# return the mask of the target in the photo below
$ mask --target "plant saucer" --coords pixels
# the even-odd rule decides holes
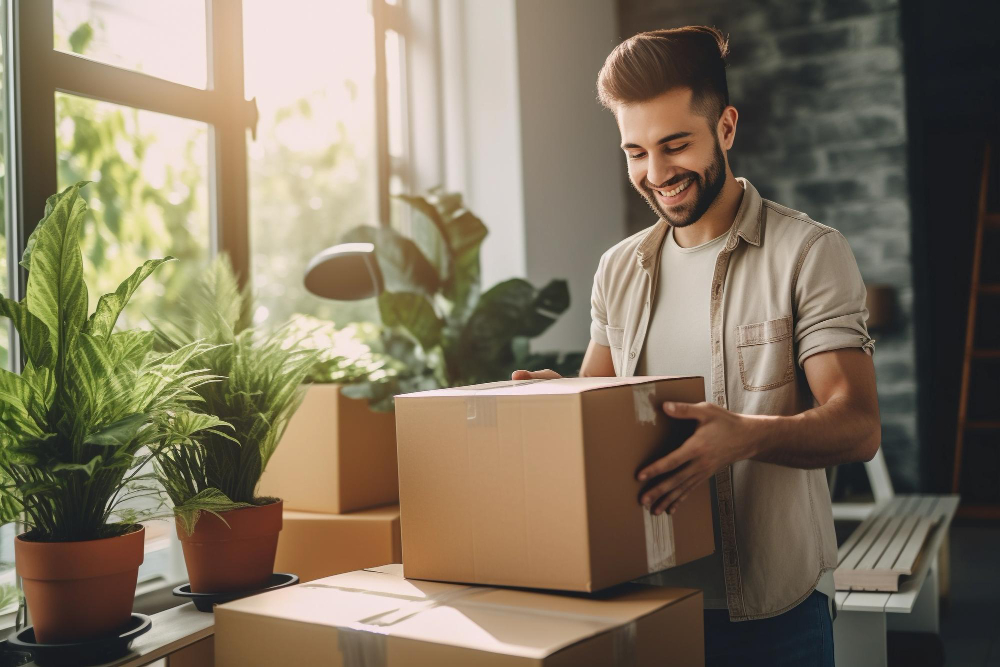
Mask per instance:
[[[212,612],[215,605],[294,585],[299,582],[299,578],[296,574],[280,573],[273,573],[266,586],[250,590],[213,593],[196,593],[191,591],[190,584],[184,584],[173,588],[173,596],[191,599],[199,611],[206,612]]]
[[[35,641],[33,626],[29,626],[7,639],[7,646],[14,651],[30,653],[35,664],[41,667],[81,666],[99,664],[109,662],[126,654],[135,638],[150,630],[153,621],[148,615],[133,613],[127,625],[118,633],[106,635],[85,641],[53,644],[40,644]]]

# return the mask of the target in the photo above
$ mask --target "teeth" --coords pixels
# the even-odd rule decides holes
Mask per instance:
[[[662,195],[668,197],[673,197],[680,193],[688,187],[692,181],[689,180],[682,183],[681,185],[674,189],[666,192],[662,191],[658,191]]]

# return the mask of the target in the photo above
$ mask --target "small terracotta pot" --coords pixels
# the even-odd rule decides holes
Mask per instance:
[[[282,504],[280,500],[271,504],[221,512],[224,523],[218,516],[203,511],[192,535],[188,535],[180,521],[176,522],[177,533],[182,545],[192,592],[199,593],[217,593],[250,590],[266,586],[273,572],[279,533],[282,527]]]
[[[128,623],[132,612],[139,567],[144,559],[144,527],[122,536],[85,541],[65,542],[38,542],[24,539],[24,533],[15,539],[15,559],[17,572],[22,578],[24,594],[31,616],[36,641],[43,643],[64,643],[84,640],[116,631]]]

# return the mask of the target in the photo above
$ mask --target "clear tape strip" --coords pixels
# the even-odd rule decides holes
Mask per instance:
[[[467,420],[469,425],[475,427],[492,427],[496,426],[497,414],[497,400],[495,396],[468,396],[465,400]]]
[[[653,515],[648,508],[643,507],[643,513],[648,572],[653,573],[676,565],[676,553],[672,517],[665,512],[658,515]]]
[[[658,416],[659,412],[655,397],[655,383],[651,382],[642,384],[632,385],[632,390],[635,421],[641,424],[655,424]]]
[[[615,628],[612,632],[612,636],[614,659],[614,665],[617,667],[638,667],[637,634],[637,626],[635,620]]]
[[[386,636],[367,628],[339,627],[337,634],[338,645],[342,659],[342,664],[346,667],[387,667]]]

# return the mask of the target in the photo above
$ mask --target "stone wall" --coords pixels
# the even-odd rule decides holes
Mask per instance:
[[[816,220],[839,229],[849,239],[866,284],[888,284],[897,289],[899,311],[893,331],[872,333],[877,340],[875,358],[883,432],[883,450],[897,491],[913,490],[921,483],[916,414],[917,383],[914,365],[913,292],[910,256],[911,220],[908,192],[906,119],[902,47],[898,2],[891,0],[674,0],[619,0],[621,38],[646,30],[698,24],[714,25],[730,36],[729,82],[731,102],[740,113],[736,142],[729,156],[735,175],[747,177],[765,197],[804,212]],[[634,190],[629,190],[628,225],[631,234],[653,222],[649,208]]]

